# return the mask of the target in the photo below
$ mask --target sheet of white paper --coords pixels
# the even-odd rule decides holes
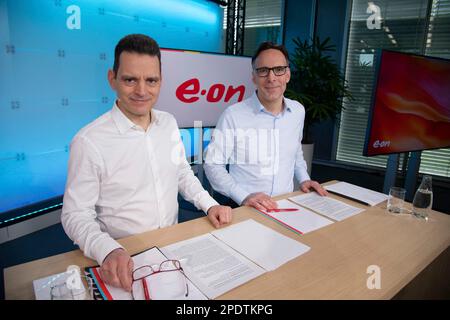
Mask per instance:
[[[329,197],[325,197],[321,196],[314,192],[305,194],[289,198],[290,200],[330,218],[335,220],[340,221],[347,218],[362,212],[364,209],[352,206],[345,203]]]
[[[252,262],[217,239],[210,233],[203,235],[169,245],[160,249],[167,257],[180,260],[183,268],[188,276],[206,296],[212,299],[264,273],[266,271]]]
[[[161,253],[161,251],[156,248],[151,249],[146,251],[133,257],[132,257],[134,264],[134,270],[144,265],[159,265],[163,261],[169,259]],[[158,291],[159,299],[164,300],[205,300],[208,298],[188,279],[187,278],[189,290],[188,298],[181,294],[176,296],[170,291],[170,287],[163,288],[163,290],[169,290],[165,292]],[[122,289],[118,288],[105,284],[109,292],[114,300],[131,300],[132,298],[130,293]],[[143,290],[142,292],[137,290],[135,294],[135,299],[140,300],[144,300]]]
[[[372,206],[376,205],[388,199],[388,195],[368,189],[361,187],[345,182],[339,182],[334,184],[323,187],[328,190],[348,197],[354,199],[359,200]]]
[[[251,219],[241,222],[222,229],[213,231],[213,235],[260,266],[269,271],[273,270],[287,262],[307,252],[310,248],[303,244],[279,233]]]
[[[294,230],[303,234],[316,230],[334,222],[308,210],[290,201],[284,199],[277,201],[278,209],[289,208],[293,208],[298,209],[298,211],[286,212],[263,212],[263,213],[276,220],[288,226]]]

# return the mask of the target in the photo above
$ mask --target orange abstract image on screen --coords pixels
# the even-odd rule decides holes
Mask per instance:
[[[448,147],[450,146],[450,65],[449,61],[388,51],[383,51],[372,114],[372,121],[367,148],[367,155],[385,154]]]

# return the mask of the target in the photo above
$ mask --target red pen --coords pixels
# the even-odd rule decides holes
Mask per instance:
[[[297,211],[300,209],[292,208],[280,208],[278,209],[268,209],[267,212],[290,212]]]
[[[144,277],[142,280],[142,282],[144,290],[145,300],[150,300],[150,298],[148,290],[147,283]]]

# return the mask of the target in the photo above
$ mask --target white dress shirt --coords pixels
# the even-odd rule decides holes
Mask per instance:
[[[211,141],[206,152],[204,169],[209,181],[215,190],[231,198],[240,205],[250,193],[263,192],[271,196],[275,196],[293,191],[293,181],[294,175],[300,183],[310,179],[304,159],[301,143],[305,116],[305,108],[298,102],[283,97],[283,111],[276,116],[266,110],[255,93],[250,98],[229,107],[222,114],[218,122]],[[225,165],[229,163],[229,173],[226,169]]]
[[[104,114],[78,132],[71,143],[69,165],[61,219],[64,229],[70,238],[77,244],[87,257],[95,259],[100,265],[111,251],[121,247],[114,239],[172,225],[178,222],[178,204],[177,199],[178,191],[188,201],[192,202],[197,208],[207,212],[210,207],[218,204],[203,188],[185,158],[185,153],[178,126],[175,119],[171,114],[156,110],[152,110],[151,124],[146,131],[132,122],[114,105],[111,111]]]

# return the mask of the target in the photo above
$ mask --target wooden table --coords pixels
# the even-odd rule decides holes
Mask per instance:
[[[286,264],[220,296],[219,299],[380,299],[403,298],[450,298],[450,249],[450,215],[432,211],[428,221],[420,220],[409,215],[389,215],[386,210],[386,201],[372,208],[334,195],[329,196],[367,210],[357,215],[304,235],[298,235],[248,207],[241,207],[233,210],[233,224],[251,218],[311,247],[310,251]],[[92,266],[95,262],[84,257],[80,250],[57,255],[4,269],[5,293],[6,299],[34,299],[32,280],[65,271],[69,265]],[[152,231],[118,240],[132,255],[155,245],[160,247],[212,231],[213,227],[206,218],[200,218],[166,228]],[[372,276],[370,266],[380,267],[381,289],[369,289],[367,285],[368,278]],[[301,191],[275,198],[280,199],[301,193]]]

